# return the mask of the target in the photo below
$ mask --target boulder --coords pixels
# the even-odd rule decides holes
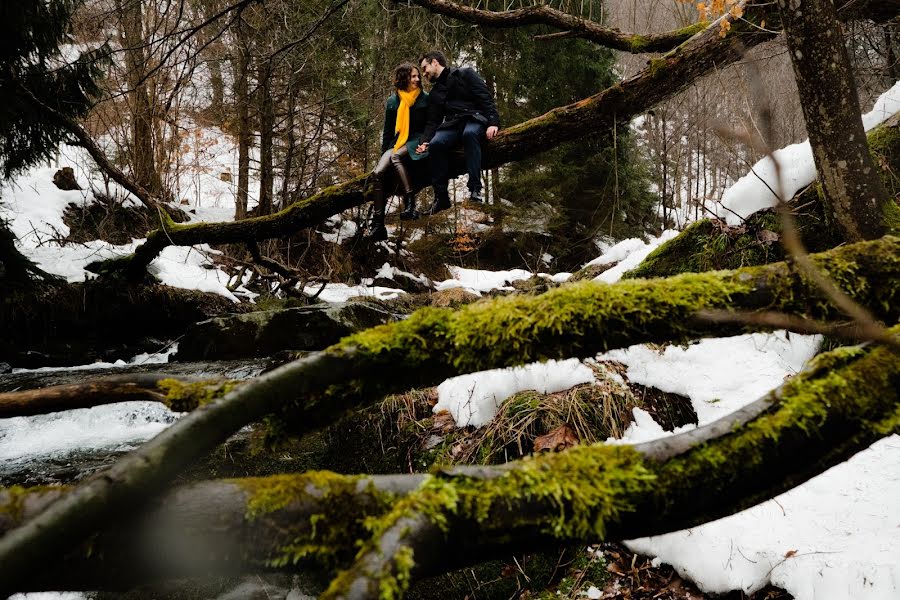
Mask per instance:
[[[173,360],[218,360],[269,356],[284,350],[302,351],[307,350],[321,350],[351,333],[398,319],[397,315],[378,306],[359,302],[349,302],[262,311],[219,317],[197,323],[189,327],[184,337],[179,343],[179,349]]]

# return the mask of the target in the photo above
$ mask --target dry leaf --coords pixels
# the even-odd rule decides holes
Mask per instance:
[[[563,424],[545,435],[537,437],[534,442],[534,451],[538,452],[547,450],[552,451],[559,451],[577,445],[579,440],[575,431],[572,427],[567,424]]]
[[[769,230],[764,229],[758,232],[757,237],[759,241],[768,245],[769,245],[780,240],[779,234]]]
[[[446,433],[456,428],[456,424],[450,412],[445,410],[442,410],[435,415],[432,422],[432,431],[439,431],[443,433]]]
[[[797,554],[798,550],[794,549],[788,551],[784,554],[784,558],[786,559],[794,556]]]

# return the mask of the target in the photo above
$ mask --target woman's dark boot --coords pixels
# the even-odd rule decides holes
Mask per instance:
[[[369,229],[365,235],[365,239],[371,242],[374,242],[386,240],[388,236],[384,223],[384,212],[375,210],[373,214],[372,221]]]
[[[416,205],[416,196],[414,192],[409,192],[404,195],[403,201],[404,209],[399,215],[400,220],[414,220],[419,218],[420,216],[415,207]]]

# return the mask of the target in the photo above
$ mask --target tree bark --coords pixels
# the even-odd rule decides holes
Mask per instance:
[[[894,200],[889,197],[869,152],[853,75],[834,5],[831,0],[779,0],[778,4],[787,39],[810,141],[818,173],[823,181],[825,201],[847,241],[879,238],[885,232],[885,213]]]
[[[120,1],[118,7],[121,23],[122,43],[125,49],[125,61],[127,90],[131,124],[131,161],[134,181],[154,195],[159,196],[162,191],[162,182],[155,163],[154,122],[156,118],[154,107],[150,99],[147,80],[147,56],[145,52],[143,29],[143,0],[130,0],[124,3]]]
[[[238,166],[237,189],[235,203],[235,222],[240,221],[246,218],[248,209],[249,191],[249,154],[252,143],[249,110],[250,103],[249,90],[250,66],[251,59],[247,27],[243,17],[239,17],[234,28],[237,47],[234,81],[238,131]]]
[[[261,68],[260,79],[257,87],[260,135],[260,188],[258,208],[258,215],[270,215],[273,211],[274,178],[273,145],[275,120],[272,93],[272,81],[271,62]]]

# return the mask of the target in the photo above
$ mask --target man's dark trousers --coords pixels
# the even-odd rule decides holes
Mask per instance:
[[[438,130],[430,141],[428,148],[431,177],[436,199],[442,203],[449,203],[448,185],[450,164],[450,152],[462,141],[468,178],[468,188],[471,194],[480,194],[481,186],[481,141],[484,136],[486,128],[484,124],[474,120],[466,122],[463,128],[455,127]]]

